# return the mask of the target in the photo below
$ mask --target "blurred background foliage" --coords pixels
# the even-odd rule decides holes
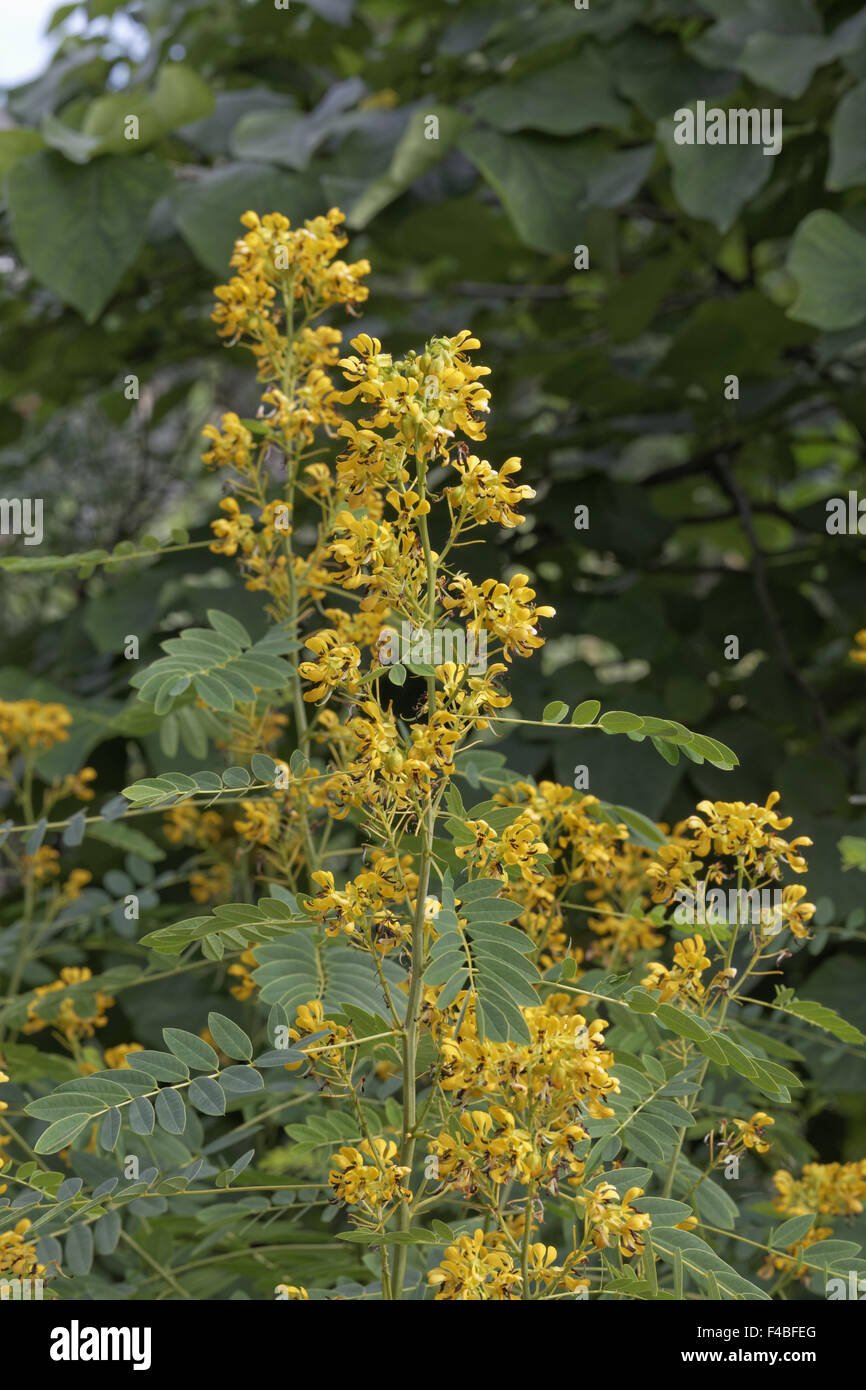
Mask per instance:
[[[71,738],[44,761],[47,776],[92,762],[105,796],[150,770],[201,766],[189,751],[165,749],[132,703],[123,638],[137,634],[143,661],[156,657],[159,643],[215,605],[263,631],[259,597],[236,587],[231,564],[201,547],[119,565],[39,573],[40,558],[155,536],[206,541],[220,492],[200,463],[200,427],[227,407],[249,415],[256,399],[243,352],[220,347],[208,315],[245,208],[286,213],[294,223],[336,204],[349,215],[349,257],[372,260],[371,298],[356,326],[398,352],[470,326],[492,368],[493,412],[484,454],[496,465],[518,453],[538,494],[526,523],[495,557],[466,552],[466,567],[481,574],[527,572],[556,611],[542,659],[514,664],[512,688],[519,713],[532,719],[554,697],[670,717],[724,740],[741,758],[734,773],[662,760],[647,745],[535,729],[503,749],[514,768],[571,784],[576,763],[588,764],[590,792],[673,824],[703,796],[762,801],[776,787],[797,834],[812,835],[810,897],[819,903],[817,940],[787,969],[786,982],[858,1023],[866,990],[862,877],[842,870],[838,840],[865,834],[864,670],[848,660],[855,632],[866,625],[863,537],[827,534],[827,500],[862,488],[866,405],[861,387],[866,341],[866,7],[851,0],[599,0],[580,10],[568,0],[295,0],[284,10],[267,0],[91,0],[59,6],[52,22],[57,51],[39,78],[9,92],[1,116],[0,495],[46,499],[42,549],[3,537],[1,697],[61,698],[76,714]],[[866,1151],[866,1123],[853,1112],[866,1070],[855,1050],[801,1039],[825,1096],[814,1099],[822,1152],[852,1159]],[[700,149],[673,143],[673,111],[695,101],[784,111],[784,149],[776,158],[753,146]],[[128,1021],[145,1043],[167,1007],[143,992]],[[139,115],[139,140],[119,135],[127,114]],[[724,398],[728,376],[739,377],[739,400]],[[439,118],[439,140],[424,138],[429,115]],[[589,529],[575,528],[577,506],[589,508]],[[739,638],[739,661],[725,658],[728,637]],[[579,246],[588,247],[589,269],[574,268]]]

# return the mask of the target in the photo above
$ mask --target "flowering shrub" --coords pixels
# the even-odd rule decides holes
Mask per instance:
[[[3,1161],[8,1195],[31,1194],[26,1219],[10,1204],[0,1214],[0,1273],[43,1278],[58,1296],[92,1297],[121,1280],[131,1296],[212,1297],[233,1291],[303,1301],[334,1296],[442,1301],[584,1298],[760,1299],[823,1291],[833,1273],[866,1272],[856,1244],[839,1238],[866,1194],[866,1162],[813,1164],[789,1114],[803,1057],[771,1024],[792,1020],[847,1045],[865,1041],[855,1026],[785,986],[785,963],[809,941],[808,837],[794,833],[770,788],[764,804],[702,800],[683,823],[660,827],[636,809],[509,769],[494,745],[501,734],[543,725],[564,739],[647,739],[669,764],[682,756],[736,773],[730,748],[675,721],[557,701],[523,715],[511,702],[508,674],[539,651],[552,610],[522,572],[478,578],[460,567],[520,526],[534,495],[513,456],[496,468],[479,455],[491,396],[468,329],[396,357],[366,333],[350,342],[321,317],[365,302],[368,262],[343,262],[342,214],[334,209],[294,230],[283,215],[248,213],[212,317],[222,339],[251,349],[261,396],[255,419],[228,413],[207,428],[205,460],[225,484],[210,546],[262,605],[261,636],[223,608],[162,644],[165,654],[132,676],[143,729],[159,730],[165,756],[185,747],[198,769],[138,777],[90,818],[92,767],[46,782],[35,757],[66,739],[72,712],[34,699],[0,704],[0,774],[21,816],[5,823],[7,867],[21,879],[21,907],[5,930]],[[155,981],[164,1049],[127,1040],[104,1044],[119,994]],[[100,903],[76,915],[91,874],[63,863],[88,834],[128,854]],[[143,859],[139,816],[159,823],[170,852],[192,851],[173,877]],[[214,1006],[198,1029],[175,986],[206,970]],[[157,892],[176,883],[202,911],[182,920]],[[112,916],[115,941],[87,935],[94,911]],[[142,905],[162,921],[135,940]],[[136,965],[113,959],[125,937]]]

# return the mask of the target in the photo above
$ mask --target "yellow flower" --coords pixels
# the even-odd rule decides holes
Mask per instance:
[[[57,1016],[49,1021],[37,1015],[38,1000],[45,996],[86,982],[92,978],[91,971],[85,967],[65,967],[60,972],[58,979],[48,985],[36,987],[34,992],[37,997],[28,1004],[28,1022],[22,1026],[22,1032],[27,1034],[39,1032],[52,1025],[69,1041],[87,1037],[93,1037],[95,1028],[104,1026],[107,1022],[106,1012],[116,1001],[98,990],[94,993],[94,1009],[92,1013],[78,1016],[72,997],[62,998]]]
[[[739,1140],[746,1149],[753,1149],[760,1154],[768,1152],[770,1147],[770,1142],[764,1138],[764,1129],[775,1124],[774,1119],[764,1112],[755,1112],[749,1121],[734,1119],[733,1123],[739,1131]]]
[[[83,889],[92,879],[92,875],[90,871],[83,869],[74,869],[60,889],[60,897],[63,902],[70,902],[79,898]]]
[[[445,1248],[442,1263],[428,1274],[428,1283],[437,1290],[433,1301],[505,1301],[519,1298],[520,1275],[509,1253],[501,1248],[493,1236],[478,1228],[470,1235],[461,1235],[454,1244]]]
[[[613,1185],[601,1181],[592,1192],[577,1196],[576,1201],[584,1207],[587,1224],[594,1244],[599,1250],[610,1246],[612,1240],[616,1241],[620,1253],[627,1258],[641,1252],[644,1246],[641,1232],[651,1227],[651,1219],[648,1214],[636,1212],[631,1205],[634,1199],[643,1195],[643,1190],[637,1187],[629,1188],[621,1200]]]
[[[509,663],[513,653],[526,658],[545,643],[536,630],[538,618],[555,616],[555,609],[546,605],[534,606],[535,590],[528,585],[528,575],[516,574],[507,584],[490,578],[476,585],[463,575],[452,580],[444,605],[469,619],[468,628],[473,631],[487,631],[502,644],[502,654]]]
[[[206,438],[213,441],[211,448],[202,455],[203,461],[208,464],[219,467],[230,465],[242,473],[246,473],[250,466],[254,445],[253,435],[242,423],[236,413],[230,412],[222,415],[220,430],[210,424],[201,431]]]
[[[849,653],[850,659],[856,663],[861,664],[866,664],[866,629],[861,629],[856,633],[854,638],[855,646]]]
[[[331,629],[323,629],[306,640],[307,649],[313,652],[317,659],[300,663],[298,670],[302,679],[316,683],[313,689],[304,692],[303,699],[308,702],[313,702],[331,694],[337,687],[342,686],[350,691],[356,689],[362,654],[354,643],[341,643],[338,633]]]
[[[0,1234],[0,1275],[15,1277],[21,1279],[44,1276],[47,1267],[37,1261],[36,1254],[36,1243],[26,1240],[26,1235],[32,1224],[30,1220],[22,1218],[14,1227]]]
[[[78,772],[67,776],[62,782],[61,794],[73,796],[82,801],[91,801],[95,794],[89,784],[97,779],[97,771],[91,767],[84,767]]]
[[[144,1050],[142,1045],[135,1043],[119,1044],[105,1050],[104,1055],[105,1067],[112,1069],[130,1069],[128,1057],[133,1054]]]
[[[210,848],[216,845],[223,833],[223,821],[219,813],[214,811],[202,811],[193,805],[188,803],[170,809],[163,814],[163,833],[169,842],[176,845],[183,844],[195,845],[204,848]]]
[[[276,802],[271,800],[262,799],[255,801],[244,800],[240,803],[245,815],[234,822],[234,828],[247,842],[269,845],[278,837],[280,821],[280,808]]]
[[[255,946],[243,952],[238,962],[228,967],[227,974],[239,978],[240,984],[230,987],[231,994],[240,1001],[246,1001],[255,991],[255,983],[250,972],[250,968],[257,968],[258,964],[254,956]]]
[[[641,982],[645,989],[655,992],[659,992],[662,1002],[675,998],[694,1003],[706,993],[700,977],[712,965],[705,952],[705,941],[698,933],[694,938],[688,938],[674,947],[674,966],[669,970],[659,963],[653,961],[647,966],[648,973]]]
[[[362,1206],[371,1211],[376,1211],[396,1200],[412,1200],[412,1192],[403,1184],[410,1170],[393,1162],[398,1152],[396,1143],[380,1137],[372,1140],[363,1139],[358,1148],[347,1146],[341,1148],[332,1156],[329,1183],[334,1192],[336,1199],[352,1206]]]
[[[68,728],[72,723],[72,715],[64,705],[57,703],[42,703],[34,699],[7,702],[0,698],[0,752],[6,753],[15,748],[26,750],[48,750],[57,743],[68,738]]]
[[[702,813],[689,818],[686,824],[694,833],[691,848],[703,859],[710,854],[732,856],[748,866],[759,863],[764,873],[774,874],[780,859],[784,859],[795,872],[806,872],[808,866],[799,851],[800,846],[809,846],[813,842],[807,837],[799,837],[789,842],[777,832],[791,825],[791,817],[778,817],[773,808],[780,799],[780,793],[772,791],[763,807],[755,803],[701,801],[696,809]]]
[[[204,904],[212,902],[226,901],[230,897],[232,882],[232,872],[230,864],[218,863],[210,866],[206,871],[194,871],[190,873],[189,879],[190,895],[194,901]]]

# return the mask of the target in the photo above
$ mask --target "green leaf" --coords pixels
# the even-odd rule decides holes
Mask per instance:
[[[102,845],[114,845],[114,849],[123,849],[132,855],[138,855],[149,863],[156,863],[165,857],[165,852],[144,834],[131,826],[121,826],[116,820],[100,821],[88,827],[88,840],[99,840]]]
[[[223,1089],[213,1078],[201,1077],[193,1080],[189,1087],[188,1094],[190,1102],[197,1109],[208,1115],[221,1115],[225,1113],[226,1105],[226,1098]]]
[[[567,717],[569,708],[567,704],[561,701],[556,701],[547,705],[543,711],[542,718],[545,723],[559,724]]]
[[[183,1100],[177,1091],[171,1088],[165,1088],[160,1090],[155,1102],[155,1112],[157,1120],[162,1129],[169,1133],[178,1135],[184,1133],[186,1126],[186,1110]]]
[[[223,165],[206,172],[192,183],[179,185],[174,197],[175,217],[179,230],[203,265],[217,275],[226,276],[234,242],[243,230],[239,223],[240,216],[250,208],[278,209],[289,217],[293,226],[303,225],[304,219],[321,215],[323,200],[318,180],[307,174],[290,173],[265,164],[244,163]]]
[[[631,842],[647,848],[657,849],[667,843],[667,838],[649,818],[629,807],[605,802],[599,802],[590,808],[590,814],[597,818],[605,821],[612,826],[625,825]]]
[[[254,753],[251,759],[251,768],[258,782],[273,783],[277,770],[277,764],[270,756],[259,753]]]
[[[47,817],[42,817],[36,825],[26,840],[24,848],[27,855],[35,855],[43,843],[47,827]]]
[[[247,1094],[263,1089],[265,1083],[259,1072],[250,1066],[238,1066],[226,1067],[220,1074],[220,1082],[225,1090],[233,1094]]]
[[[382,1233],[366,1230],[356,1230],[338,1233],[336,1238],[358,1244],[393,1245],[441,1244],[441,1238],[431,1231],[412,1227],[407,1231],[395,1231]]]
[[[42,149],[45,143],[43,135],[34,129],[17,128],[0,130],[0,178],[21,159]]]
[[[660,738],[654,737],[650,740],[658,753],[671,765],[675,766],[679,760],[679,750],[676,745],[668,742]]]
[[[34,1152],[41,1154],[51,1154],[59,1151],[71,1143],[74,1139],[92,1120],[92,1115],[85,1113],[80,1113],[67,1116],[56,1121],[50,1125],[37,1140],[34,1146]]]
[[[65,1091],[61,1089],[44,1097],[31,1102],[25,1107],[27,1114],[38,1119],[52,1121],[69,1116],[75,1116],[85,1113],[95,1116],[102,1113],[105,1108],[104,1103],[98,1098],[86,1092],[73,1090]]]
[[[179,63],[168,63],[159,70],[155,90],[151,93],[142,88],[127,87],[121,92],[108,94],[96,99],[87,110],[82,121],[81,133],[95,143],[95,149],[101,153],[136,154],[149,147],[180,126],[205,118],[213,112],[214,102],[211,90],[192,67]],[[139,125],[137,138],[126,138],[128,116],[137,116]]]
[[[361,229],[420,178],[440,162],[469,124],[468,118],[463,114],[441,104],[432,104],[413,112],[393,154],[389,168],[384,174],[373,180],[351,207],[348,217],[350,227]],[[432,116],[438,123],[437,138],[430,138],[430,133],[437,128],[429,121]]]
[[[230,628],[223,620],[226,615],[219,615],[220,629],[192,628],[183,630],[179,636],[165,640],[161,645],[166,655],[133,676],[130,683],[139,690],[141,700],[153,704],[156,713],[166,714],[176,701],[185,701],[188,682],[192,682],[198,696],[213,710],[229,714],[237,703],[251,703],[255,698],[255,686],[267,690],[285,688],[293,677],[292,667],[282,659],[282,653],[296,648],[298,643],[277,629],[250,647],[247,632],[240,626]],[[244,769],[228,769],[234,778],[240,773],[247,781],[230,782],[226,785],[248,785],[249,773]],[[160,783],[169,773],[159,779],[143,779]],[[241,632],[248,643],[242,645]]]
[[[842,859],[843,872],[855,868],[866,872],[866,838],[849,836],[844,836],[838,841],[838,846]]]
[[[610,148],[605,141],[592,136],[581,140],[553,141],[534,137],[504,136],[493,130],[474,129],[460,139],[460,147],[496,191],[522,242],[541,252],[552,253],[571,252],[580,235],[579,214],[583,208],[620,206],[634,196],[653,163],[655,146],[638,146],[622,151]]]
[[[122,1227],[120,1217],[116,1210],[109,1210],[94,1223],[92,1229],[95,1249],[97,1253],[104,1256],[112,1254],[118,1243]]]
[[[148,1099],[143,1096],[136,1096],[132,1100],[127,1108],[128,1123],[133,1132],[139,1135],[148,1135],[153,1132],[155,1119],[153,1107]]]
[[[185,1030],[174,1028],[164,1028],[162,1031],[164,1040],[171,1053],[194,1070],[207,1071],[217,1071],[219,1066],[218,1055],[209,1044],[195,1035]]]
[[[826,180],[827,189],[838,191],[861,185],[866,181],[866,153],[863,148],[862,132],[866,123],[866,82],[862,82],[846,93],[836,108],[830,128],[830,163]]]
[[[80,810],[73,815],[62,835],[62,844],[68,848],[74,848],[82,843],[86,827],[86,819],[84,810]]]
[[[232,154],[245,161],[269,161],[299,170],[306,168],[312,154],[341,123],[343,112],[357,101],[364,91],[363,83],[356,77],[333,85],[312,112],[305,113],[290,109],[253,110],[242,116],[232,132],[230,144]]]
[[[585,45],[575,57],[548,65],[524,77],[500,83],[484,90],[474,103],[474,113],[499,130],[510,133],[522,129],[533,129],[553,135],[576,135],[592,128],[607,127],[625,130],[630,124],[630,110],[615,94],[614,76],[598,47]]]
[[[666,1198],[642,1196],[634,1199],[633,1205],[636,1211],[651,1215],[653,1230],[657,1227],[674,1227],[694,1214],[692,1208],[686,1203]]]
[[[809,213],[798,226],[788,254],[787,269],[797,283],[799,294],[788,311],[790,317],[829,331],[851,327],[866,320],[866,236],[852,227],[836,213],[823,209]]]
[[[817,68],[830,59],[827,48],[816,34],[780,34],[776,32],[759,32],[749,36],[737,65],[758,85],[793,99],[801,97],[806,91]]]
[[[858,1044],[866,1042],[866,1036],[857,1028],[828,1007],[814,1001],[806,1001],[791,997],[777,995],[776,1004],[786,1012],[811,1024],[829,1033],[847,1043]]]
[[[92,1265],[94,1241],[92,1231],[88,1225],[79,1224],[72,1227],[65,1239],[65,1269],[73,1275],[84,1276],[89,1273]]]
[[[679,206],[690,217],[711,222],[721,232],[727,232],[734,224],[744,206],[768,181],[773,171],[774,159],[764,154],[763,146],[733,144],[714,146],[677,144],[674,138],[674,120],[666,118],[658,123],[657,133],[664,147],[671,168],[673,192]]]
[[[680,1036],[699,1042],[704,1040],[708,1036],[710,1031],[702,1021],[667,1003],[660,1003],[654,1014],[657,1019]]]
[[[189,1078],[189,1070],[185,1062],[170,1054],[146,1050],[134,1054],[136,1067],[142,1070],[156,1080],[167,1082],[182,1082]]]
[[[576,726],[585,727],[592,725],[601,709],[601,703],[597,700],[585,700],[577,706],[572,714],[571,723]]]
[[[813,1212],[790,1218],[774,1231],[768,1242],[771,1247],[778,1250],[784,1250],[799,1243],[815,1223],[816,1216]]]
[[[79,310],[89,324],[95,322],[138,253],[144,239],[149,211],[171,182],[165,165],[145,157],[132,161],[109,156],[82,167],[74,166],[55,153],[41,152],[18,162],[7,177],[6,189],[13,236],[25,263],[41,283]]]
[[[257,906],[242,904],[227,904],[217,907],[211,915],[192,918],[147,934],[141,938],[141,944],[146,945],[164,954],[176,955],[193,942],[200,942],[204,950],[212,946],[222,949],[272,941],[289,933],[295,933],[299,926],[311,926],[309,919],[293,916],[290,908],[280,899],[262,898]]]
[[[603,713],[598,722],[599,726],[606,732],[612,734],[635,732],[641,730],[644,722],[642,717],[624,711],[614,710]]]
[[[118,1108],[112,1107],[106,1113],[100,1130],[99,1141],[102,1148],[112,1152],[115,1147],[119,1136],[121,1125],[121,1116]]]
[[[223,782],[225,787],[232,789],[244,789],[248,788],[251,782],[250,774],[245,768],[234,766],[228,768],[223,774]]]
[[[248,1061],[253,1055],[252,1042],[244,1031],[233,1021],[218,1013],[212,1012],[208,1014],[208,1028],[216,1044],[227,1056]]]

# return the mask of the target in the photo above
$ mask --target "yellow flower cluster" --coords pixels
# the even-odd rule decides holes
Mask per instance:
[[[807,836],[788,841],[778,833],[791,825],[791,817],[778,817],[773,809],[780,799],[780,793],[772,791],[763,807],[754,803],[701,801],[696,810],[702,814],[690,817],[685,825],[693,832],[691,848],[702,859],[712,854],[730,856],[749,866],[759,864],[764,874],[775,876],[782,858],[796,872],[805,872],[808,866],[799,851],[799,847],[813,844]]]
[[[232,995],[240,1001],[245,1001],[255,993],[255,984],[250,971],[258,966],[254,953],[255,946],[242,953],[238,961],[228,967],[227,973],[239,980],[238,984],[231,987],[230,991]]]
[[[83,1017],[78,1016],[72,997],[61,999],[59,1011],[53,1020],[44,1020],[37,1015],[38,1001],[48,995],[84,983],[93,977],[88,967],[64,967],[60,972],[59,977],[49,985],[37,986],[34,992],[37,998],[29,1002],[28,1009],[28,1022],[22,1026],[22,1033],[33,1034],[49,1027],[57,1029],[68,1042],[86,1037],[93,1037],[95,1028],[105,1026],[108,1020],[105,1011],[114,1006],[115,1000],[97,990],[94,996],[94,1012]]]
[[[486,1233],[480,1227],[470,1235],[461,1235],[455,1243],[445,1249],[441,1264],[428,1273],[428,1282],[437,1290],[433,1301],[504,1301],[520,1299],[520,1274],[508,1250],[503,1249],[498,1234]]]
[[[226,863],[217,863],[202,871],[192,871],[189,876],[189,885],[190,895],[194,901],[203,904],[226,901],[231,896],[232,880],[231,866]]]
[[[345,1060],[345,1049],[339,1046],[330,1046],[348,1041],[352,1035],[347,1027],[326,1018],[322,1001],[312,1000],[298,1008],[294,1025],[289,1031],[290,1041],[301,1045],[300,1050],[305,1050],[302,1045],[306,1038],[315,1037],[315,1051],[314,1067],[323,1070],[341,1068]],[[303,1063],[288,1063],[286,1070],[295,1070]]]
[[[30,1220],[22,1218],[13,1228],[0,1234],[0,1276],[13,1277],[22,1279],[42,1277],[46,1271],[46,1266],[37,1260],[35,1243],[26,1238],[32,1224]]]
[[[407,872],[407,867],[379,849],[370,855],[370,867],[345,884],[342,890],[336,890],[333,873],[322,870],[314,871],[310,878],[321,888],[316,898],[304,899],[304,906],[314,919],[323,924],[326,935],[335,936],[341,933],[351,936],[357,934],[372,940],[380,950],[388,950],[408,935],[408,924],[415,909],[415,902],[409,892],[417,887],[417,876]],[[405,904],[403,914],[398,914],[393,906],[401,901]]]
[[[658,962],[651,962],[648,966],[648,972],[641,982],[646,989],[659,993],[662,1002],[675,999],[679,1002],[694,1004],[700,1002],[706,991],[700,977],[711,965],[703,937],[697,935],[675,945],[673,968],[668,969]]]
[[[505,1236],[500,1232],[485,1232],[479,1228],[471,1233],[459,1236],[456,1242],[445,1249],[441,1264],[428,1273],[428,1282],[436,1291],[433,1301],[513,1301],[521,1298],[522,1276],[512,1253],[505,1245]],[[588,1288],[590,1281],[578,1279],[571,1271],[577,1263],[570,1257],[564,1266],[557,1264],[557,1249],[536,1241],[528,1246],[527,1270],[532,1290],[536,1292],[556,1286],[571,1292]]]
[[[786,1219],[813,1212],[826,1217],[855,1217],[863,1211],[866,1197],[866,1159],[847,1163],[806,1164],[799,1179],[786,1169],[777,1170],[773,1179],[778,1194],[774,1201],[774,1208]],[[761,1278],[768,1279],[776,1272],[785,1272],[800,1280],[807,1280],[811,1271],[804,1260],[804,1252],[811,1246],[833,1235],[833,1227],[814,1225],[796,1244],[788,1247],[786,1255],[768,1254],[759,1273]]]
[[[799,1179],[785,1169],[775,1172],[773,1181],[779,1195],[774,1200],[775,1209],[787,1218],[812,1212],[830,1216],[852,1216],[861,1214],[866,1196],[866,1159],[852,1162],[823,1164],[813,1163],[805,1165]]]
[[[68,739],[68,729],[72,722],[72,715],[64,705],[57,703],[42,703],[34,699],[7,701],[0,699],[0,765],[8,763],[14,751],[47,751],[57,743]]]
[[[297,623],[329,590],[341,589],[355,606],[327,608],[325,625],[304,635],[310,658],[299,663],[304,702],[317,707],[307,738],[324,742],[337,764],[318,804],[308,808],[291,830],[299,837],[313,810],[341,819],[353,808],[378,807],[387,819],[411,810],[453,772],[455,751],[473,731],[487,727],[490,714],[509,702],[496,683],[507,667],[498,661],[476,671],[467,659],[436,662],[426,719],[405,731],[381,704],[377,689],[360,702],[361,684],[374,673],[384,627],[394,621],[415,624],[430,638],[484,636],[507,663],[542,646],[537,624],[554,610],[538,603],[527,574],[478,582],[446,565],[446,554],[475,528],[491,524],[512,529],[523,521],[519,507],[534,491],[516,480],[520,461],[512,456],[497,470],[459,438],[481,441],[491,394],[482,383],[490,370],[471,359],[479,344],[467,329],[395,360],[367,333],[352,340],[352,355],[339,357],[339,330],[312,326],[323,309],[340,303],[350,311],[366,298],[367,261],[348,265],[340,260],[342,215],[334,210],[294,231],[283,216],[246,213],[232,261],[236,276],[218,290],[214,317],[222,337],[251,346],[266,386],[258,423],[226,413],[219,428],[207,427],[209,463],[234,471],[212,548],[238,556],[249,587],[267,590],[273,616]],[[427,490],[428,469],[435,462],[455,471],[441,492],[452,525],[443,553],[432,550],[425,527],[435,499]],[[236,829],[249,842],[271,847],[286,833],[272,806],[245,804]],[[299,491],[322,511],[318,532],[303,554],[295,547],[294,512]],[[316,430],[343,439],[335,470],[307,459]],[[284,458],[288,483],[281,498],[268,495],[274,457]],[[346,720],[329,721],[328,701],[355,707]],[[329,374],[338,364],[348,389],[334,391]],[[528,864],[531,841],[513,851]],[[341,412],[355,404],[362,414],[356,422]]]
[[[694,892],[700,880],[717,884],[733,880],[742,883],[744,893],[778,883],[785,866],[800,874],[809,871],[801,850],[813,843],[805,835],[789,840],[780,833],[791,825],[791,818],[778,816],[774,809],[781,795],[773,790],[763,806],[755,803],[700,801],[696,814],[676,826],[669,843],[662,847],[646,868],[654,903],[670,903],[679,892]],[[778,914],[771,912],[769,920],[754,924],[756,935],[777,935],[781,926],[787,927],[797,940],[808,939],[810,921],[816,906],[804,901],[807,890],[801,883],[783,886]]]
[[[598,1250],[615,1244],[623,1257],[628,1258],[642,1251],[643,1247],[642,1233],[652,1225],[649,1214],[637,1212],[632,1205],[633,1200],[643,1195],[642,1189],[637,1187],[628,1189],[622,1198],[610,1183],[601,1181],[591,1193],[578,1195],[577,1201],[583,1208],[587,1229],[593,1243]]]
[[[224,823],[220,814],[216,811],[202,810],[189,802],[166,811],[163,816],[163,833],[168,841],[175,846],[190,845],[205,849],[214,847],[219,841],[224,831]]]
[[[351,1206],[357,1206],[380,1218],[383,1208],[398,1200],[411,1200],[413,1193],[403,1184],[409,1173],[409,1169],[394,1162],[398,1152],[396,1143],[381,1137],[363,1139],[358,1147],[342,1147],[333,1155],[329,1183],[337,1200]]]
[[[506,884],[509,880],[508,868],[516,868],[525,881],[536,885],[544,882],[544,877],[535,867],[539,857],[548,853],[548,845],[537,837],[534,819],[529,814],[523,814],[497,834],[485,820],[467,821],[466,828],[475,838],[473,845],[458,845],[455,851],[458,857],[469,859],[478,877],[485,876],[494,877]]]
[[[530,1043],[495,1043],[479,1038],[472,1003],[464,1009],[462,997],[444,1014],[437,1012],[434,997],[428,1001],[429,1020],[440,1051],[440,1087],[460,1105],[482,1101],[489,1107],[464,1111],[458,1123],[428,1141],[428,1153],[436,1158],[438,1181],[471,1197],[480,1190],[490,1195],[508,1181],[536,1182],[554,1192],[563,1180],[574,1186],[582,1177],[585,1165],[576,1152],[589,1138],[581,1114],[605,1119],[614,1113],[605,1100],[619,1090],[619,1083],[609,1073],[614,1056],[604,1048],[605,1021],[597,1019],[588,1025],[581,1014],[556,1012],[556,996],[541,1006],[522,1010],[531,1037]],[[450,1018],[464,1013],[456,1035]]]
[[[363,302],[370,293],[360,282],[369,271],[369,263],[362,260],[350,266],[336,256],[347,240],[339,231],[345,216],[334,208],[327,215],[306,221],[303,228],[292,230],[288,218],[276,212],[262,218],[250,210],[240,218],[248,232],[236,242],[230,263],[237,275],[214,291],[218,302],[212,316],[220,336],[232,342],[244,341],[255,354],[261,381],[284,381],[286,370],[286,333],[297,304],[302,305],[308,318],[335,304],[353,306]],[[303,358],[321,354],[323,343],[307,340],[301,345]]]
[[[535,827],[537,836],[550,858],[541,874],[509,883],[509,894],[526,906],[519,920],[532,939],[545,948],[539,964],[546,966],[569,955],[582,958],[569,943],[563,901],[568,890],[583,886],[588,900],[596,903],[599,916],[590,920],[590,927],[601,937],[600,948],[608,958],[631,959],[637,950],[661,944],[662,940],[646,917],[623,914],[621,910],[638,902],[650,907],[646,893],[645,865],[651,852],[630,842],[626,825],[614,826],[593,813],[599,799],[545,779],[538,784],[519,781],[495,793],[494,800],[502,806],[518,806]]]

